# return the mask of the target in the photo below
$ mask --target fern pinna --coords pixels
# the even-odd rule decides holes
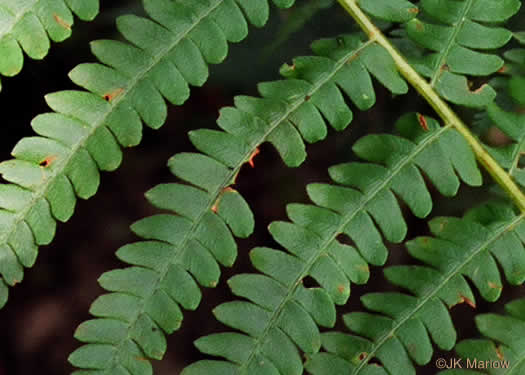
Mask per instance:
[[[117,253],[120,259],[134,266],[103,274],[99,281],[104,288],[113,293],[102,296],[93,303],[91,311],[98,319],[85,322],[77,328],[76,337],[87,344],[73,353],[69,360],[76,366],[113,372],[140,365],[148,372],[148,362],[135,359],[135,352],[129,352],[137,343],[148,358],[160,359],[166,350],[164,336],[159,328],[169,333],[177,329],[182,318],[179,305],[186,309],[196,309],[201,299],[197,283],[206,287],[216,286],[219,276],[218,263],[231,266],[236,256],[236,245],[226,224],[235,236],[248,236],[254,228],[252,214],[243,198],[231,187],[242,165],[251,161],[262,143],[271,142],[288,166],[298,166],[306,158],[304,141],[313,142],[326,138],[327,128],[321,113],[325,114],[328,123],[336,130],[343,130],[352,120],[352,112],[344,102],[341,90],[346,91],[358,108],[368,109],[375,103],[375,95],[371,82],[370,73],[376,75],[392,92],[400,94],[407,91],[407,86],[396,71],[393,63],[382,47],[369,42],[362,42],[358,36],[345,36],[337,38],[318,41],[311,46],[318,56],[296,58],[292,66],[284,65],[281,71],[288,79],[260,84],[259,88],[262,98],[239,96],[235,98],[235,106],[222,109],[218,124],[224,131],[203,129],[189,133],[194,146],[207,155],[187,153],[177,154],[167,163],[173,174],[190,184],[162,184],[149,191],[146,195],[153,205],[172,211],[175,215],[159,215],[141,220],[132,226],[135,233],[147,240],[123,247]],[[140,292],[129,282],[148,276]],[[113,329],[114,335],[102,337],[97,333]],[[356,78],[362,83],[356,91],[352,77]],[[161,296],[166,300],[160,303]]]
[[[0,74],[6,76],[14,76],[21,71],[23,63],[23,51],[30,57],[34,59],[43,59],[47,54],[50,47],[50,39],[55,42],[63,41],[70,36],[73,23],[73,12],[82,20],[92,20],[99,13],[99,0],[31,0],[27,1],[13,0],[1,0],[0,5]],[[2,86],[0,81],[0,91]]]
[[[394,266],[384,269],[385,277],[393,284],[408,290],[410,294],[393,292],[365,294],[361,299],[364,306],[375,313],[355,312],[344,315],[344,323],[354,334],[335,332],[324,333],[321,339],[324,351],[309,358],[306,366],[309,372],[315,375],[337,373],[360,374],[368,373],[373,366],[377,374],[416,374],[412,361],[421,366],[429,362],[433,355],[432,340],[442,350],[451,350],[455,344],[456,334],[448,309],[459,303],[466,303],[475,308],[475,297],[465,277],[470,279],[484,299],[493,302],[500,296],[503,286],[497,263],[501,266],[508,282],[514,285],[521,285],[525,280],[525,254],[523,244],[525,237],[523,215],[516,215],[513,209],[504,204],[490,204],[471,211],[462,219],[447,217],[438,217],[429,222],[430,230],[435,237],[419,237],[406,243],[409,254],[427,265]],[[384,366],[381,370],[369,362],[374,357]]]
[[[233,374],[262,366],[262,373],[291,374],[303,374],[302,361],[293,343],[306,353],[315,353],[320,349],[321,337],[317,326],[332,327],[335,323],[335,304],[341,305],[346,303],[350,294],[350,282],[365,283],[369,278],[368,264],[383,265],[388,257],[379,229],[387,241],[397,243],[404,239],[407,229],[394,193],[404,200],[416,216],[425,217],[431,211],[432,201],[419,169],[426,173],[441,193],[448,196],[456,195],[459,185],[457,174],[470,185],[479,185],[481,180],[472,151],[456,131],[447,127],[440,128],[435,120],[425,118],[429,131],[423,131],[419,123],[421,115],[412,114],[404,117],[397,124],[400,133],[413,139],[390,135],[369,135],[358,141],[353,148],[357,155],[367,161],[339,165],[330,169],[330,177],[340,185],[312,184],[307,187],[309,197],[316,205],[291,204],[286,208],[293,223],[275,222],[268,227],[274,239],[289,252],[266,248],[254,248],[250,254],[253,266],[265,275],[236,275],[229,282],[233,293],[250,301],[228,302],[217,307],[214,312],[220,321],[247,334],[219,333],[197,340],[196,345],[203,352],[224,357],[231,362],[213,361],[201,361],[187,368],[183,374],[201,374],[214,372]],[[307,289],[302,284],[302,280],[309,276],[315,280],[321,288]],[[352,238],[357,248],[342,243],[337,239],[341,234]],[[265,350],[279,346],[282,357],[281,362]],[[282,338],[279,331],[284,331],[290,338]]]
[[[8,292],[7,286],[19,283],[23,277],[23,267],[31,267],[35,261],[39,245],[50,244],[55,234],[56,220],[65,222],[72,216],[77,198],[87,199],[95,194],[99,185],[99,170],[112,171],[120,165],[122,157],[121,147],[135,146],[140,143],[142,135],[142,122],[155,129],[163,125],[168,114],[164,98],[175,104],[183,104],[189,96],[189,85],[201,86],[208,78],[208,63],[220,63],[228,53],[228,42],[239,42],[247,36],[247,19],[257,26],[263,26],[268,19],[269,3],[261,0],[256,6],[251,0],[221,0],[197,1],[144,0],[145,10],[153,20],[130,15],[118,17],[117,27],[128,42],[101,40],[92,43],[92,51],[102,63],[80,64],[70,74],[72,81],[90,91],[64,91],[46,95],[46,101],[55,112],[39,115],[32,122],[32,127],[39,136],[23,138],[11,152],[15,159],[0,163],[0,174],[9,184],[0,185],[0,297],[0,307],[6,303]],[[91,2],[68,0],[74,10],[88,12]],[[293,5],[293,0],[273,0],[278,6],[287,7]]]
[[[517,375],[525,372],[525,355],[523,341],[525,329],[525,298],[520,298],[505,304],[506,315],[494,314],[481,314],[476,317],[476,326],[486,339],[466,339],[456,345],[455,350],[460,356],[464,367],[476,368],[477,371],[462,369],[452,369],[438,373],[444,375],[460,375],[499,374]]]

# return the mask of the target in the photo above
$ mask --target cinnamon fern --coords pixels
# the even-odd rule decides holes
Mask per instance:
[[[343,34],[319,36],[311,44],[311,55],[296,57],[279,68],[281,78],[257,84],[256,95],[236,95],[233,104],[220,109],[216,127],[188,131],[193,150],[175,150],[166,165],[173,176],[144,193],[154,213],[130,225],[139,240],[120,247],[116,254],[122,265],[101,275],[98,282],[105,292],[90,305],[92,318],[80,324],[73,335],[81,344],[68,358],[77,375],[153,375],[153,360],[162,360],[169,350],[167,336],[176,332],[203,301],[203,289],[220,286],[222,267],[232,267],[244,255],[244,242],[264,219],[238,185],[245,177],[241,170],[270,144],[287,167],[300,167],[310,157],[309,145],[354,129],[360,136],[344,149],[344,162],[331,162],[327,182],[306,184],[307,202],[286,204],[287,220],[275,220],[267,227],[273,243],[259,243],[248,253],[252,268],[239,271],[226,281],[234,298],[216,305],[212,313],[223,327],[219,333],[204,334],[193,343],[204,356],[183,368],[182,375],[271,375],[416,375],[420,366],[431,368],[435,352],[455,349],[458,356],[486,361],[508,361],[510,367],[487,374],[520,374],[523,364],[524,299],[508,304],[506,317],[485,310],[474,319],[484,339],[463,339],[454,318],[454,307],[463,303],[473,308],[497,302],[504,292],[521,287],[525,280],[525,171],[522,157],[525,147],[525,33],[515,29],[522,0],[313,0],[295,5],[295,0],[143,0],[145,15],[120,15],[115,22],[122,39],[92,41],[91,50],[99,62],[78,64],[68,75],[81,89],[50,93],[44,98],[52,111],[36,116],[30,124],[37,135],[20,139],[12,151],[13,158],[0,164],[0,308],[6,304],[10,288],[24,279],[24,269],[34,266],[40,246],[53,243],[57,222],[68,222],[74,213],[77,199],[88,199],[98,192],[101,171],[115,171],[123,161],[123,149],[141,144],[144,125],[157,130],[166,122],[170,105],[182,106],[189,99],[191,86],[203,86],[210,76],[210,65],[225,61],[230,44],[246,40],[250,24],[259,28],[267,25],[273,5],[285,21],[276,40],[261,50],[266,58],[290,37],[329,12],[346,23]],[[24,51],[30,58],[43,59],[51,42],[69,37],[74,14],[87,21],[98,14],[98,1],[50,0],[0,1],[0,75],[11,76],[21,71]],[[414,103],[394,114],[377,115],[394,96]],[[373,291],[364,286],[381,272],[390,285]],[[384,121],[381,132],[368,129],[361,113],[367,111],[369,122]],[[483,197],[487,202],[463,201],[465,190]],[[443,204],[462,202],[453,214],[444,213]],[[444,374],[475,374],[474,370],[448,369]],[[415,219],[428,224],[427,232],[417,231]],[[360,285],[365,294],[353,297],[353,284]],[[360,302],[363,308],[350,312],[348,305]],[[255,65],[253,61],[239,61],[238,67]]]

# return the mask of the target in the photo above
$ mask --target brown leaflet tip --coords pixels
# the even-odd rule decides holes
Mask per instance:
[[[476,308],[476,304],[471,300],[469,298],[462,295],[460,295],[460,299],[459,303],[465,303],[474,309]]]
[[[417,117],[420,125],[423,129],[425,131],[429,131],[429,129],[427,121],[425,117],[419,113],[417,113]]]
[[[478,94],[480,94],[487,85],[488,84],[484,84],[482,85],[477,89],[473,91],[473,93]]]
[[[52,155],[47,157],[42,161],[40,162],[40,166],[44,167],[48,167],[58,158],[56,157],[58,156]]]
[[[499,346],[495,348],[496,354],[499,359],[502,360],[504,359],[504,356],[501,350],[501,346]]]
[[[124,89],[122,88],[118,88],[111,92],[107,93],[103,95],[104,100],[110,102],[114,99],[119,95],[124,92]]]
[[[56,13],[52,15],[56,23],[65,29],[70,30],[71,30],[71,25],[69,24],[58,15]]]
[[[411,8],[409,8],[408,11],[410,13],[417,14],[419,13],[419,9],[415,7]]]
[[[236,192],[236,190],[228,186],[229,187],[224,188],[223,191],[224,192]]]
[[[236,192],[236,190],[228,186],[228,187],[223,188],[216,200],[211,208],[211,210],[215,213],[217,213],[220,202],[224,193],[227,192]]]
[[[144,357],[140,356],[138,356],[134,358],[140,361],[148,361],[148,359]]]
[[[508,71],[508,67],[505,65],[504,65],[496,72],[500,73],[504,73]]]
[[[260,149],[258,148],[256,148],[252,154],[251,154],[248,162],[249,164],[252,168],[254,167],[254,163],[253,159],[260,153]]]

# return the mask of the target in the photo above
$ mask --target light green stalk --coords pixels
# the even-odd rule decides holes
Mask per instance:
[[[508,194],[518,207],[522,213],[525,213],[525,196],[507,172],[495,161],[471,132],[465,124],[450,107],[436,92],[428,82],[416,72],[403,56],[389,41],[377,27],[372,23],[370,19],[360,8],[355,0],[337,0],[341,5],[354,19],[368,36],[370,40],[374,41],[385,48],[393,58],[399,71],[405,78],[426,100],[434,109],[446,125],[450,124],[465,138],[472,148],[478,160],[495,180]]]

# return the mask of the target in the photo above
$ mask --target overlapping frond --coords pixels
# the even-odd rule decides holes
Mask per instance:
[[[85,200],[95,194],[99,184],[99,170],[110,171],[118,167],[122,158],[121,148],[137,145],[142,137],[142,122],[153,128],[161,127],[166,120],[167,110],[164,98],[175,104],[181,104],[189,97],[189,85],[202,85],[208,78],[208,63],[219,63],[226,57],[229,41],[238,42],[247,36],[247,19],[258,27],[264,25],[268,17],[269,1],[233,0],[144,0],[145,10],[153,20],[130,15],[119,17],[117,21],[118,28],[129,43],[111,40],[93,41],[92,50],[102,64],[80,64],[70,74],[72,80],[89,91],[64,91],[47,95],[45,100],[55,112],[39,115],[32,122],[32,127],[39,136],[24,138],[15,147],[12,153],[15,159],[0,163],[0,174],[9,184],[0,185],[0,284],[2,296],[6,295],[6,285],[14,285],[23,279],[23,267],[31,267],[36,260],[38,246],[49,244],[53,239],[57,221],[67,221],[73,213],[77,196]],[[75,9],[85,9],[90,2],[70,0]],[[273,0],[278,6],[291,6],[294,0]],[[6,301],[3,296],[0,306]]]
[[[68,38],[71,34],[74,20],[73,13],[81,19],[86,21],[94,19],[99,10],[99,0],[0,0],[0,74],[6,76],[14,76],[21,71],[23,64],[23,51],[32,59],[43,59],[48,53],[50,46],[50,39],[55,42],[60,42]],[[0,80],[0,90],[2,89]]]
[[[521,48],[516,48],[505,52],[506,63],[504,72],[509,76],[500,77],[499,80],[501,88],[499,92],[501,100],[492,103],[487,107],[487,111],[483,113],[479,116],[483,122],[496,126],[511,140],[510,144],[498,147],[493,147],[487,146],[487,148],[492,154],[501,166],[508,170],[509,174],[522,186],[525,186],[525,170],[522,162],[521,157],[525,151],[525,115],[523,111],[525,104],[525,49]]]
[[[418,4],[422,10],[418,17],[405,24],[405,31],[410,39],[428,51],[423,57],[410,60],[418,72],[429,79],[431,84],[442,97],[453,103],[470,107],[483,107],[492,102],[496,94],[492,87],[486,84],[474,90],[470,89],[469,77],[487,76],[500,70],[505,62],[497,55],[489,53],[505,45],[512,37],[512,32],[498,25],[517,13],[521,5],[521,0],[503,0],[499,1],[485,0],[423,0]]]
[[[506,315],[494,314],[483,314],[476,316],[476,326],[486,339],[469,339],[461,341],[456,345],[455,350],[462,359],[460,363],[463,368],[443,371],[438,374],[447,375],[474,375],[478,374],[503,375],[517,375],[525,373],[525,347],[524,343],[525,331],[525,299],[521,298],[505,304]]]
[[[474,209],[463,218],[443,217],[434,218],[428,224],[433,237],[419,237],[406,243],[409,254],[426,265],[394,266],[384,269],[385,277],[393,284],[406,289],[410,293],[372,293],[364,295],[361,300],[365,307],[372,312],[355,312],[344,315],[344,322],[353,333],[330,332],[322,334],[322,345],[325,351],[309,358],[306,366],[309,372],[314,375],[335,374],[351,374],[406,375],[415,374],[414,364],[423,365],[429,362],[433,353],[432,341],[442,350],[451,350],[455,344],[456,334],[448,309],[459,303],[466,303],[475,308],[474,295],[466,279],[470,279],[483,298],[492,302],[500,297],[502,285],[499,265],[509,283],[520,286],[525,280],[525,223],[523,215],[517,215],[510,205],[499,203],[490,203]],[[371,360],[379,361],[382,366],[370,363]]]
[[[143,358],[160,359],[166,350],[165,333],[171,333],[179,327],[182,317],[181,309],[195,309],[199,304],[201,293],[198,285],[211,288],[217,284],[220,274],[219,263],[229,267],[236,257],[236,245],[230,232],[239,237],[250,235],[254,226],[251,212],[245,201],[232,187],[243,163],[252,163],[260,145],[265,142],[273,144],[287,165],[298,166],[305,158],[305,142],[316,142],[326,137],[328,124],[338,131],[344,129],[352,120],[352,113],[342,94],[346,93],[359,108],[366,109],[373,105],[375,98],[370,73],[395,93],[402,94],[408,89],[385,50],[371,42],[362,42],[359,37],[353,35],[318,41],[312,45],[317,56],[295,58],[293,65],[285,65],[281,71],[288,79],[260,84],[258,88],[262,98],[239,96],[235,98],[235,106],[222,109],[218,124],[224,131],[205,129],[190,132],[190,140],[201,153],[180,153],[171,158],[168,164],[173,174],[189,184],[176,183],[159,185],[148,192],[147,196],[151,204],[171,212],[143,219],[132,226],[133,231],[146,240],[122,247],[117,253],[120,259],[134,266],[107,272],[100,279],[100,284],[111,293],[101,296],[93,304],[90,312],[98,318],[79,325],[76,337],[86,343],[70,356],[70,362],[78,367],[92,370],[99,374],[147,374],[151,372],[150,363]],[[305,292],[305,299],[311,298],[313,304],[318,298],[316,293]]]
[[[403,117],[397,124],[401,136],[387,135],[369,135],[359,140],[353,147],[354,152],[367,162],[355,162],[340,165],[330,168],[330,177],[339,185],[325,184],[312,184],[307,187],[308,195],[315,205],[291,204],[287,208],[291,222],[274,222],[268,227],[272,235],[288,252],[267,248],[255,248],[250,254],[252,265],[263,274],[247,274],[234,276],[229,283],[234,294],[247,300],[224,303],[213,310],[217,319],[242,333],[222,333],[210,335],[196,341],[196,345],[202,352],[222,357],[227,361],[203,360],[189,366],[183,371],[184,375],[217,373],[226,374],[303,374],[303,364],[297,348],[306,353],[315,354],[321,347],[321,337],[318,326],[331,327],[335,322],[335,304],[343,305],[350,296],[350,283],[365,283],[369,276],[369,264],[382,265],[386,261],[387,251],[380,233],[390,242],[401,242],[406,234],[406,225],[394,193],[404,201],[418,217],[424,217],[431,211],[432,201],[421,173],[425,173],[440,192],[450,197],[456,193],[460,183],[457,173],[463,181],[471,185],[480,185],[481,179],[472,152],[461,136],[449,127],[441,128],[435,120],[414,114]],[[313,278],[320,287],[307,288],[301,283],[305,277]],[[356,247],[341,243],[339,235],[346,235],[354,241]]]

